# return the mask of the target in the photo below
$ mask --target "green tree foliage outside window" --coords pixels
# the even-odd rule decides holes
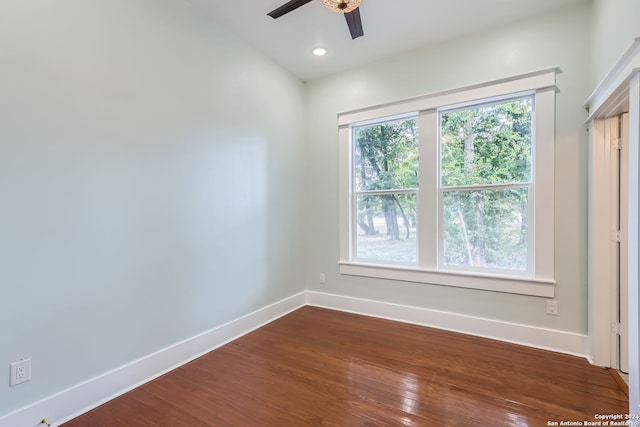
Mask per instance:
[[[416,208],[418,180],[418,130],[417,119],[410,118],[354,128],[354,183],[356,196],[357,218],[357,257],[361,259],[408,262],[416,262],[416,231],[417,215]]]
[[[444,254],[443,264],[447,265],[468,266],[515,270],[528,270],[528,203],[531,180],[532,160],[531,140],[532,118],[532,97],[499,103],[483,105],[459,110],[445,111],[440,114],[440,173],[442,197],[442,219]]]

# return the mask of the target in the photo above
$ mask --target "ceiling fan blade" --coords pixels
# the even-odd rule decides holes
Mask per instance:
[[[364,35],[362,23],[359,8],[357,8],[352,11],[348,13],[344,14],[348,26],[351,34],[352,39],[355,39]]]
[[[308,3],[313,0],[292,0],[270,12],[267,15],[275,19],[280,17]]]

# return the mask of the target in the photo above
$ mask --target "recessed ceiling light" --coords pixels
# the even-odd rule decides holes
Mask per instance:
[[[326,49],[322,47],[317,47],[313,49],[312,53],[316,56],[324,56],[326,53],[327,55],[327,49]]]

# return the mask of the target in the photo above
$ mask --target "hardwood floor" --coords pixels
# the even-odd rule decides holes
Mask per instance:
[[[450,332],[312,307],[305,307],[66,423],[64,427],[95,426],[466,426],[547,426],[560,421],[596,421],[595,414],[627,414],[629,400],[607,370],[592,366],[585,359]]]

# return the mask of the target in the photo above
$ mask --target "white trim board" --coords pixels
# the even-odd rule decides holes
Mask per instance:
[[[291,312],[304,306],[307,300],[304,291],[205,332],[175,344],[58,393],[10,414],[0,418],[0,427],[35,427],[45,416],[55,427],[162,375],[183,365],[258,328]]]
[[[629,87],[631,76],[640,69],[640,37],[637,37],[614,66],[607,74],[589,97],[585,103],[585,107],[590,114],[585,123],[595,118],[605,118],[622,113],[618,108],[629,100]]]
[[[415,112],[432,110],[441,106],[472,102],[486,98],[493,98],[531,90],[543,91],[543,89],[556,89],[555,75],[561,72],[558,67],[554,67],[541,70],[465,87],[434,93],[393,102],[340,113],[338,115],[338,127],[352,124],[365,122],[382,117],[391,117]]]
[[[410,306],[309,291],[307,295],[307,305],[398,321],[502,341],[587,358],[588,336],[584,335],[476,317]]]
[[[35,427],[44,417],[57,426],[205,354],[295,310],[308,305],[437,328],[539,348],[584,357],[587,352],[587,337],[582,335],[421,308],[317,292],[307,291],[297,294],[164,349],[65,390],[6,416],[0,419],[0,427]]]

